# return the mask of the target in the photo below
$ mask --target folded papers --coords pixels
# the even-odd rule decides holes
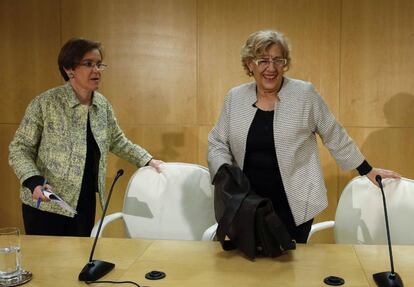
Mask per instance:
[[[50,199],[51,202],[55,202],[57,204],[62,208],[67,211],[73,214],[77,214],[77,211],[74,209],[60,197],[56,194],[49,190],[43,190],[43,195]]]

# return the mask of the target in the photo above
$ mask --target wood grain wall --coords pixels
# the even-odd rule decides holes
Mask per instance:
[[[190,162],[206,165],[207,135],[217,119],[226,93],[233,86],[252,80],[244,74],[240,61],[240,49],[249,34],[260,29],[275,29],[284,32],[290,40],[293,60],[288,76],[313,82],[333,112],[355,140],[373,165],[398,170],[403,176],[414,178],[414,169],[411,161],[414,153],[414,57],[412,50],[414,43],[414,3],[409,0],[302,0],[292,1],[270,0],[257,1],[247,0],[88,0],[0,0],[0,172],[3,182],[0,215],[0,226],[22,225],[18,193],[19,183],[7,163],[8,145],[30,100],[44,90],[62,84],[57,67],[57,55],[64,42],[71,37],[80,36],[102,41],[105,51],[105,62],[110,65],[104,76],[101,91],[113,104],[120,124],[129,138],[148,149],[155,157],[168,161]],[[317,220],[333,219],[340,191],[355,172],[340,172],[327,151],[321,147],[322,162],[329,193],[329,208],[320,215]],[[119,211],[122,206],[124,189],[135,167],[111,155],[107,178],[108,185],[118,169],[126,170],[115,192],[109,211]],[[122,236],[122,224],[115,224],[106,234],[110,236]],[[327,232],[315,238],[315,242],[332,242],[332,232]]]

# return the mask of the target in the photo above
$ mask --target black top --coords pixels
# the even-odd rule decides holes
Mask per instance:
[[[82,181],[81,190],[78,202],[77,209],[78,213],[87,213],[94,217],[95,215],[95,200],[96,202],[95,192],[98,192],[98,177],[100,154],[99,148],[91,130],[89,116],[88,114],[87,129],[87,149],[84,172]]]
[[[252,189],[258,194],[271,200],[273,204],[275,211],[286,225],[295,226],[292,214],[288,203],[279,168],[275,149],[273,125],[274,111],[265,111],[258,109],[256,113],[249,130],[246,145],[246,151],[243,170],[250,182]]]

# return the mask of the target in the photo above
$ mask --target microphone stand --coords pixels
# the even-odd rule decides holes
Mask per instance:
[[[373,274],[373,278],[376,283],[378,287],[403,287],[403,283],[400,277],[394,270],[394,265],[393,260],[391,240],[389,226],[385,194],[383,188],[381,175],[377,175],[375,178],[381,190],[382,194],[383,202],[385,217],[386,228],[389,252],[391,268],[391,272],[382,272]]]
[[[105,205],[103,212],[102,218],[100,221],[95,239],[93,245],[89,259],[89,261],[84,267],[80,273],[78,277],[78,281],[95,281],[102,277],[111,271],[115,266],[115,264],[109,262],[97,260],[92,259],[100,232],[109,203],[112,194],[113,188],[119,177],[123,175],[124,172],[121,168],[117,173],[116,177],[115,177],[113,182],[107,199]]]

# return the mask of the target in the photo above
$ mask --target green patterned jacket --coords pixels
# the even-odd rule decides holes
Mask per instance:
[[[24,117],[9,147],[9,163],[14,170],[21,183],[32,176],[39,175],[45,177],[53,188],[53,190],[75,209],[79,198],[85,163],[86,155],[87,118],[89,113],[91,129],[101,154],[99,165],[98,187],[101,205],[104,205],[105,178],[107,167],[107,156],[109,151],[139,167],[148,163],[152,157],[146,150],[128,140],[118,125],[111,105],[104,96],[95,91],[91,107],[80,104],[70,84],[66,83],[65,85],[51,89],[34,98],[26,110]],[[68,216],[73,216],[52,202],[39,205],[41,210],[47,211]],[[20,196],[23,203],[35,207],[37,202],[32,198],[31,190],[22,186],[20,192]]]

